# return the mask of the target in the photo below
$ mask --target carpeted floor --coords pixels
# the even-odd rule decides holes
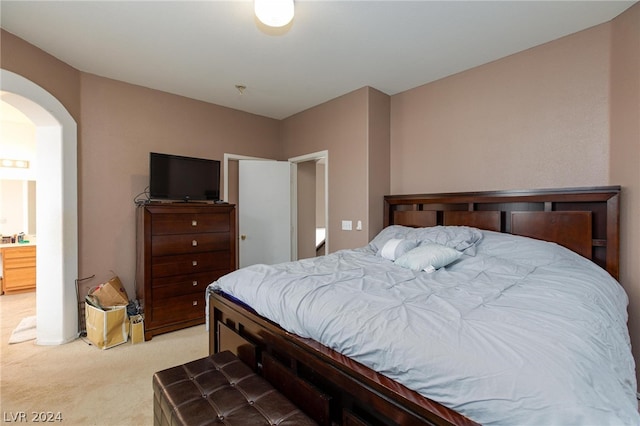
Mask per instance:
[[[9,345],[11,333],[24,317],[35,315],[35,292],[0,296],[1,329],[0,360],[0,410],[6,419],[26,412],[26,423],[32,422],[32,417],[38,413],[53,413],[55,422],[67,425],[153,425],[153,397],[151,381],[154,372],[206,356],[208,352],[208,338],[204,325],[156,336],[150,341],[134,345],[128,343],[105,350],[101,350],[80,339],[60,346],[37,346],[34,340]]]

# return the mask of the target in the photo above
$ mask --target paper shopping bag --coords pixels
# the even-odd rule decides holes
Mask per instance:
[[[102,309],[95,307],[88,303],[85,303],[85,313],[87,337],[95,346],[101,349],[107,349],[120,344],[127,342],[129,329],[129,320],[127,315],[126,306],[120,306]]]
[[[144,336],[144,324],[142,315],[135,315],[130,318],[130,332],[131,340],[132,344],[140,343],[145,341]]]

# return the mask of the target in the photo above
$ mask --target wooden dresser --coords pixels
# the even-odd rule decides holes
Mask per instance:
[[[32,291],[36,289],[36,245],[10,244],[0,248],[0,254],[2,258],[2,293],[8,294],[28,291]]]
[[[236,269],[236,232],[235,205],[225,204],[169,203],[152,203],[137,207],[137,256],[136,293],[144,312],[145,340],[149,340],[155,335],[203,323],[205,319],[205,289],[211,282]]]

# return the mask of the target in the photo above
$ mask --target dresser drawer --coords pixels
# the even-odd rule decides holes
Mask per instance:
[[[6,270],[18,268],[36,268],[36,258],[34,255],[23,257],[10,257],[5,254],[3,259],[5,271]]]
[[[23,247],[17,246],[12,247],[3,249],[3,262],[21,261],[23,259],[32,259],[35,264],[36,250],[36,246],[27,246]]]
[[[10,290],[16,288],[31,287],[35,287],[36,283],[36,278],[35,261],[33,267],[17,268],[5,268],[3,280],[5,281],[5,289]]]
[[[193,253],[215,251],[229,250],[230,244],[230,237],[229,233],[206,233],[202,234],[159,235],[151,237],[151,252],[153,257],[176,254]]]
[[[232,265],[231,258],[231,253],[228,251],[221,251],[164,256],[154,257],[151,262],[152,277],[155,279],[161,277],[190,274],[195,273],[218,270],[229,271]]]
[[[152,279],[152,299],[154,304],[159,302],[162,299],[194,293],[200,294],[204,294],[208,285],[224,274],[220,271],[213,271],[204,273]]]
[[[152,306],[151,321],[154,326],[160,326],[167,324],[201,318],[204,320],[205,314],[205,292],[200,293],[168,298],[164,300],[154,301]]]
[[[177,213],[167,213],[152,216],[151,231],[152,235],[167,235],[191,233],[225,232],[229,232],[229,219],[228,214],[204,213],[193,213],[189,214]]]

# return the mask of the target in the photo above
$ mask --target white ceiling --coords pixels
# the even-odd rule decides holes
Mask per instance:
[[[269,117],[281,119],[364,86],[370,86],[392,95],[596,25],[610,20],[631,6],[635,1],[316,1],[296,0],[294,21],[283,31],[270,31],[256,22],[251,0],[221,1],[11,1],[1,0],[0,5],[1,27],[82,71]],[[243,95],[236,89],[236,85],[247,86]]]

